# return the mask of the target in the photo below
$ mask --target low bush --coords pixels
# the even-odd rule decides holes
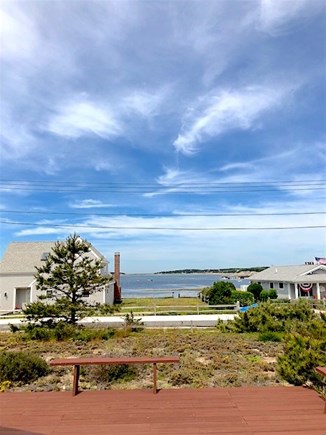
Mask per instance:
[[[277,296],[277,291],[274,289],[270,289],[272,290],[262,290],[259,296],[259,300],[264,302],[270,299],[277,299],[278,295]]]
[[[314,371],[317,366],[326,366],[326,316],[321,314],[321,317],[317,317],[309,322],[303,323],[298,323],[295,331],[288,333],[284,338],[284,353],[278,357],[277,364],[277,371],[282,377],[290,383],[295,385],[310,384],[321,390],[323,387],[321,376]]]
[[[69,324],[59,321],[56,325],[50,328],[43,325],[29,323],[18,329],[23,332],[22,338],[26,340],[31,340],[48,341],[52,340],[59,341],[64,341],[68,340],[77,341],[106,340],[114,336],[115,334],[115,330],[111,328],[87,328],[83,326]]]
[[[260,333],[259,338],[258,336],[259,341],[267,342],[268,341],[277,342],[281,342],[282,340],[282,334],[278,332],[271,331],[268,331]]]
[[[245,291],[239,291],[235,290],[231,292],[231,300],[233,304],[236,304],[239,300],[240,306],[249,306],[253,304],[254,302],[254,297],[252,293]]]
[[[214,282],[212,287],[210,287],[208,293],[207,291],[207,296],[209,300],[209,304],[211,305],[228,304],[232,304],[232,298],[231,300],[232,291],[235,291],[236,289],[233,283],[229,282],[221,281],[217,281],[219,282]]]
[[[135,317],[133,312],[131,310],[131,312],[126,314],[125,317],[125,328],[133,332],[139,332],[143,330],[143,325],[144,325],[140,318],[137,318]]]
[[[8,381],[13,382],[28,383],[35,380],[40,377],[45,376],[49,372],[49,368],[46,362],[41,358],[35,355],[25,352],[0,352],[0,382]]]
[[[121,381],[125,381],[125,382],[133,380],[137,377],[137,368],[133,365],[123,364],[118,365],[114,365],[100,366],[93,367],[90,371],[90,377],[100,382],[104,382],[106,384],[110,384],[114,382]]]
[[[239,313],[239,317],[235,319],[232,326],[236,332],[264,332],[268,331],[277,332],[284,332],[293,330],[297,323],[310,322],[317,317],[313,310],[306,301],[301,300],[297,302],[289,304],[277,304],[270,302],[261,303],[257,308],[253,308],[243,313]]]
[[[261,284],[257,283],[254,282],[254,283],[249,284],[248,288],[247,286],[247,291],[253,294],[255,301],[258,301],[259,299],[260,294],[263,290],[263,288]]]

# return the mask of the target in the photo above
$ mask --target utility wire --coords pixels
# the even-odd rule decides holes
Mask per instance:
[[[74,188],[59,188],[55,186],[51,187],[38,188],[24,187],[0,187],[1,191],[9,190],[13,191],[40,192],[49,193],[49,192],[62,193],[73,193],[77,194],[94,193],[110,193],[129,194],[133,193],[138,194],[146,193],[155,195],[160,193],[173,194],[199,194],[203,195],[213,193],[246,193],[259,192],[257,193],[274,192],[283,189],[287,192],[306,191],[313,191],[326,190],[326,187],[309,186],[303,187],[292,187],[276,186],[270,189],[265,187],[255,188],[249,187],[245,189],[242,189],[230,187],[225,188],[219,187],[211,187],[208,185],[200,187],[187,186],[180,186],[173,187],[157,187],[152,189],[148,188],[141,189],[129,188],[124,189],[112,188],[104,188],[100,190]]]
[[[284,230],[307,229],[315,229],[326,228],[326,225],[317,225],[297,226],[275,227],[212,227],[208,228],[200,227],[154,227],[138,226],[140,227],[132,226],[98,226],[79,224],[42,224],[23,222],[9,222],[0,220],[0,224],[11,225],[19,225],[30,226],[47,227],[72,228],[99,229],[109,229],[116,230],[114,229],[125,230],[160,230],[183,231],[230,231],[265,230]]]
[[[44,186],[46,184],[60,184],[65,184],[69,186],[73,185],[84,186],[90,185],[91,186],[116,186],[114,187],[123,186],[134,186],[157,187],[159,183],[158,182],[152,183],[126,182],[92,182],[64,180],[56,181],[38,180],[40,181],[24,180],[8,180],[0,179],[0,183],[4,184],[17,185],[21,185],[32,184]],[[192,186],[196,185],[203,186],[207,186],[207,184],[218,185],[262,185],[271,184],[275,185],[280,184],[298,185],[305,184],[322,184],[326,183],[326,179],[322,179],[314,180],[309,179],[307,180],[284,180],[256,181],[233,182],[229,181],[221,182],[216,181],[206,182],[176,182],[176,185],[185,185]]]
[[[11,210],[0,210],[0,213],[19,214],[46,215],[62,215],[85,216],[110,216],[155,217],[172,217],[176,218],[181,217],[211,217],[218,217],[257,216],[270,216],[313,215],[322,215],[326,214],[326,211],[316,211],[294,212],[287,212],[265,213],[182,213],[178,214],[164,213],[122,213],[124,212],[116,213],[96,213],[88,212],[90,213],[67,212],[38,211]]]

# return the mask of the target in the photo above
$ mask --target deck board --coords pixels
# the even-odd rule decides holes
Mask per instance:
[[[272,434],[312,434],[317,435],[326,433],[326,416],[323,412],[324,404],[322,399],[313,391],[299,387],[267,387],[251,388],[182,389],[162,390],[155,396],[151,390],[129,390],[87,391],[73,397],[70,392],[54,392],[34,393],[20,392],[0,394],[0,435],[29,435],[81,434],[132,435],[237,434],[265,435]]]

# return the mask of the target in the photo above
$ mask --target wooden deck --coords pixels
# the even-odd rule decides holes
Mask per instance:
[[[49,434],[127,435],[216,434],[321,434],[326,435],[326,416],[323,412],[324,404],[322,399],[313,391],[299,387],[262,387],[256,388],[177,389],[159,391],[158,395],[153,395],[151,390],[95,391],[83,392],[74,397],[68,392],[24,393],[0,393],[0,435]]]

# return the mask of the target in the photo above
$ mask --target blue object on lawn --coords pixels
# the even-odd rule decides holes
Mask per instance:
[[[255,303],[249,306],[242,307],[238,310],[241,312],[245,312],[252,308],[255,308],[259,306],[257,305],[259,304]]]

